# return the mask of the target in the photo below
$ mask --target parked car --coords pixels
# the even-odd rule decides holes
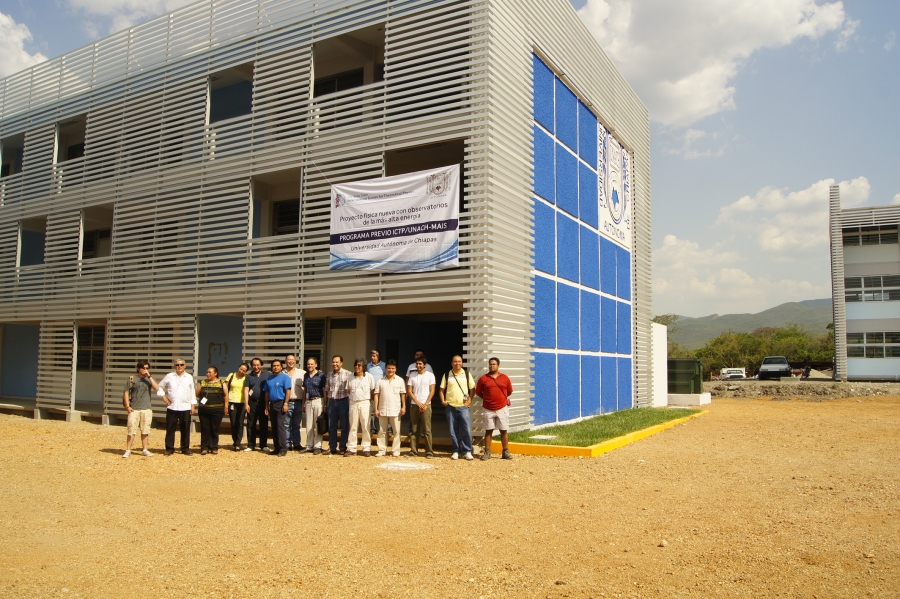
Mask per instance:
[[[746,378],[746,373],[744,368],[722,368],[720,371],[720,380],[727,380],[742,379]]]
[[[759,380],[770,379],[777,379],[781,377],[791,377],[791,369],[788,360],[783,356],[770,356],[764,358],[758,373]]]

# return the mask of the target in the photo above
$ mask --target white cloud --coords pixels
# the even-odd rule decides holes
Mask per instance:
[[[889,34],[886,42],[883,47],[887,51],[891,51],[895,45],[896,41],[896,32],[892,30]]]
[[[681,155],[687,160],[702,158],[718,157],[723,155],[725,151],[725,145],[718,142],[719,133],[710,134],[706,131],[692,128],[685,130],[662,132],[663,138],[675,139],[681,145],[668,145],[667,141],[662,141],[663,153],[671,155]],[[702,142],[714,144],[718,147],[699,147]]]
[[[39,52],[32,54],[27,51],[24,46],[25,42],[32,40],[31,32],[25,24],[16,23],[14,19],[8,15],[0,12],[0,77],[4,77],[44,61],[48,58]]]
[[[722,227],[739,227],[740,231],[754,236],[756,249],[761,250],[775,260],[784,261],[792,260],[797,251],[819,251],[829,244],[828,217],[829,187],[834,184],[834,179],[823,179],[803,190],[793,191],[765,186],[753,196],[745,196],[733,203],[721,208],[716,225]],[[859,206],[868,200],[872,186],[864,176],[852,180],[839,182],[842,208]]]
[[[843,27],[839,33],[838,38],[835,42],[835,47],[840,53],[848,50],[851,42],[857,38],[856,32],[861,21],[848,18],[845,22]]]
[[[845,49],[855,34],[858,22],[847,18],[841,1],[818,4],[815,0],[654,0],[589,0],[578,12],[608,54],[648,107],[652,119],[666,125],[685,127],[709,115],[736,108],[733,81],[741,66],[753,53],[761,49],[785,46],[801,38],[818,39],[830,32],[841,32],[835,46]]]
[[[895,205],[900,204],[900,192],[893,197],[893,198],[890,203],[891,205]]]
[[[738,253],[722,251],[719,243],[707,249],[701,249],[698,243],[666,234],[661,247],[653,251],[655,313],[676,313],[689,316],[702,316],[714,313],[732,313],[755,312],[789,301],[801,301],[830,295],[830,285],[817,285],[807,280],[754,276],[737,264],[744,261]]]
[[[108,33],[116,32],[153,17],[170,12],[191,3],[197,0],[64,0],[68,5],[82,14],[91,17],[82,24],[88,33],[100,30],[95,18],[100,17],[108,21]]]

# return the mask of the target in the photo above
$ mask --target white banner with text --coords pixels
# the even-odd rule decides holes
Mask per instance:
[[[414,272],[438,270],[458,267],[458,242],[460,165],[446,167],[376,179],[332,185],[331,190],[330,253],[330,270],[354,269],[381,272]]]

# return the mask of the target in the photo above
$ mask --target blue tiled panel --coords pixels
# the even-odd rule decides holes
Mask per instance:
[[[555,144],[556,153],[556,204],[562,209],[577,217],[578,213],[578,162],[576,157],[559,144]]]
[[[556,354],[535,352],[534,357],[534,424],[543,424],[556,421],[557,379]]]
[[[554,152],[555,142],[549,135],[535,125],[533,129],[534,143],[534,186],[535,194],[554,204],[556,195],[555,182],[555,163]]]
[[[589,164],[596,169],[597,166],[598,128],[598,121],[596,116],[583,104],[579,100],[578,104],[579,124],[579,155]]]
[[[599,238],[597,233],[581,225],[580,230],[580,281],[583,285],[599,290]]]
[[[554,82],[555,78],[552,72],[537,56],[533,55],[534,95],[534,117],[536,121],[540,123],[551,132],[554,131]]]
[[[578,242],[579,232],[579,226],[577,221],[557,212],[556,216],[557,226],[557,267],[559,276],[579,283],[579,272],[580,266]]]
[[[631,354],[631,306],[625,303],[617,302],[617,353],[624,354]]]
[[[617,296],[623,299],[631,300],[631,281],[630,252],[620,246],[616,246],[617,268]]]
[[[607,353],[616,353],[617,349],[617,330],[616,301],[610,298],[602,297],[601,300],[601,351]]]
[[[556,275],[556,247],[555,224],[555,211],[540,200],[534,200],[534,218],[535,268],[540,271]]]
[[[618,379],[616,365],[617,358],[605,356],[601,358],[601,408],[603,413],[609,413],[617,410],[617,385]]]
[[[601,412],[600,400],[601,389],[600,384],[600,356],[581,356],[581,412],[582,416],[586,416],[598,414]]]
[[[597,174],[579,161],[579,212],[581,220],[596,228],[598,227],[598,185]]]
[[[632,358],[618,358],[618,410],[633,408],[632,389]]]
[[[604,237],[601,237],[600,245],[601,265],[601,291],[614,295],[616,294],[616,284],[617,280],[616,269],[616,245]]]
[[[577,100],[575,94],[570,90],[557,78],[555,90],[556,94],[555,102],[556,114],[556,137],[574,151],[578,151],[578,126],[577,119],[578,115],[577,104]]]
[[[581,349],[585,351],[600,351],[600,295],[581,290]]]
[[[558,412],[559,420],[569,420],[580,417],[581,413],[580,406],[580,356],[571,354],[558,354]]]
[[[563,349],[578,350],[580,343],[579,336],[580,326],[579,303],[579,289],[565,284],[559,283],[557,287],[557,299],[558,303],[557,316],[557,347]]]
[[[556,282],[540,276],[535,276],[534,314],[535,338],[534,342],[537,347],[556,348]]]

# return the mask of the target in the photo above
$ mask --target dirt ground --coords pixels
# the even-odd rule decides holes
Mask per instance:
[[[120,428],[0,415],[0,597],[17,597],[553,597],[900,597],[900,431],[900,397],[874,397],[817,401],[714,399],[708,414],[595,459],[524,457],[487,463],[415,458],[354,458],[221,452],[216,456],[162,456],[163,431],[154,429],[150,439],[156,456],[119,458],[126,431]],[[376,467],[389,462],[434,466],[423,470],[390,471]]]

